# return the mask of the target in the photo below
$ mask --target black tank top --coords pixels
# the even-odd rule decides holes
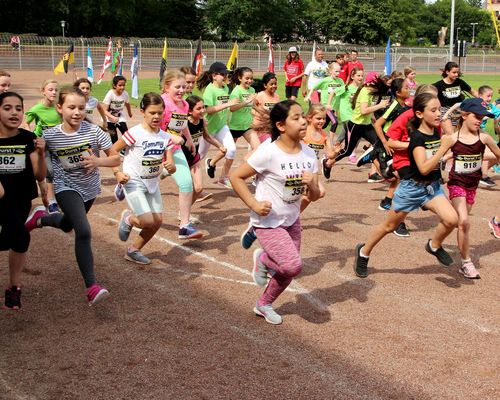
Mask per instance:
[[[481,177],[481,167],[485,145],[479,138],[474,144],[465,144],[459,141],[459,136],[460,132],[459,130],[457,141],[451,148],[453,155],[453,165],[449,175],[448,185],[460,186],[469,189],[477,189]]]

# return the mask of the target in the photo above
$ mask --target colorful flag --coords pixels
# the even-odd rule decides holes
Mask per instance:
[[[389,75],[392,73],[391,54],[391,47],[390,36],[387,42],[385,53],[385,60],[384,75]]]
[[[68,71],[68,65],[70,64],[74,64],[74,46],[72,43],[68,48],[66,52],[63,56],[61,60],[55,68],[54,70],[54,74],[56,75],[60,73],[67,73]]]
[[[112,40],[110,37],[109,41],[108,46],[105,56],[105,57],[100,75],[97,83],[100,84],[104,76],[105,72],[105,70],[111,66],[111,60],[112,44]]]
[[[160,87],[161,89],[163,77],[167,67],[167,41],[165,37],[164,42],[164,44],[160,69],[159,75],[160,79]]]
[[[197,47],[193,60],[192,64],[192,68],[196,71],[196,76],[198,77],[201,75],[202,71],[202,60],[203,56],[202,51],[202,43],[201,36],[198,40]]]
[[[93,80],[93,65],[91,55],[91,51],[90,46],[88,46],[87,53],[87,78],[92,84]]]
[[[138,47],[137,42],[134,46],[134,52],[132,61],[131,65],[131,69],[132,77],[131,75],[132,83],[132,89],[131,96],[136,99],[140,98],[139,97],[138,86]]]
[[[237,64],[239,47],[237,41],[235,41],[233,47],[233,48],[226,66],[227,69],[233,71],[237,68]]]
[[[269,49],[268,66],[268,72],[270,72],[274,73],[274,55],[272,45],[272,40],[270,36],[269,37],[268,45]]]

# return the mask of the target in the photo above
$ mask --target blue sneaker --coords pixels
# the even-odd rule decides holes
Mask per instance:
[[[247,228],[243,233],[241,236],[240,240],[241,246],[245,249],[249,249],[257,238],[252,224],[250,222]]]
[[[372,162],[374,153],[374,149],[373,147],[369,147],[359,158],[357,163],[357,167],[361,167],[361,166],[369,163]]]
[[[130,235],[131,230],[132,226],[125,221],[127,217],[128,217],[132,214],[130,210],[124,210],[121,215],[121,217],[118,228],[118,235],[120,240],[123,241],[127,241]]]
[[[189,224],[183,227],[180,227],[178,237],[180,239],[197,239],[202,237],[203,233],[195,228],[193,225]]]
[[[114,194],[115,198],[117,201],[121,201],[125,199],[125,195],[122,184],[117,184],[114,189]]]
[[[498,164],[497,164],[493,166],[493,171],[498,174],[500,173],[500,165]]]

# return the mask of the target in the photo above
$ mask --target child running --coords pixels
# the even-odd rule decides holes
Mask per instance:
[[[442,265],[449,266],[453,263],[452,257],[443,249],[442,244],[444,240],[453,230],[457,226],[458,218],[453,207],[444,194],[440,182],[441,176],[439,166],[440,160],[454,143],[454,139],[447,135],[440,136],[437,129],[440,124],[440,104],[438,99],[434,94],[424,93],[415,97],[413,105],[415,116],[411,122],[412,128],[408,150],[410,161],[409,168],[405,171],[399,170],[401,182],[395,193],[391,209],[385,222],[375,227],[372,231],[366,243],[356,245],[356,250],[354,264],[354,271],[357,276],[363,278],[368,277],[368,263],[370,255],[377,243],[389,233],[394,231],[410,212],[415,210],[422,206],[438,215],[440,221],[435,231],[433,238],[428,241],[425,246],[426,251],[435,256]]]
[[[10,282],[8,287],[5,291],[4,308],[16,310],[21,309],[21,273],[26,263],[26,256],[30,242],[30,236],[24,226],[30,212],[32,200],[38,196],[35,180],[44,181],[46,172],[45,159],[45,141],[41,138],[37,138],[32,132],[19,128],[23,120],[23,100],[21,96],[12,92],[1,92],[0,97],[0,251],[9,251],[8,261]],[[42,215],[40,208],[34,208],[33,215]]]
[[[103,107],[100,103],[95,97],[91,96],[92,84],[87,78],[81,78],[76,80],[73,84],[73,86],[79,88],[84,94],[86,98],[86,115],[85,119],[91,123],[95,123],[93,120],[94,111],[96,108],[101,117],[102,121],[102,125],[101,125],[104,130],[107,129],[106,119],[106,115]]]
[[[458,214],[457,242],[461,255],[461,266],[458,271],[465,277],[471,279],[478,279],[480,275],[470,257],[470,241],[469,236],[470,226],[469,215],[475,200],[476,192],[481,176],[481,166],[486,146],[490,149],[500,162],[500,150],[490,135],[479,130],[484,117],[494,117],[486,108],[487,104],[481,98],[471,98],[463,101],[460,106],[462,119],[458,126],[458,131],[453,134],[455,144],[450,148],[453,155],[453,165],[449,175],[449,179],[447,183],[451,202]]]
[[[107,129],[111,137],[112,143],[115,143],[118,139],[117,129],[123,135],[128,129],[124,112],[125,107],[126,108],[130,119],[132,116],[132,112],[129,100],[129,95],[125,90],[126,78],[120,75],[113,76],[112,87],[107,93],[103,101],[103,107],[107,120]]]
[[[272,139],[270,144],[259,147],[249,158],[232,173],[231,180],[235,192],[251,210],[250,217],[258,239],[263,248],[256,249],[254,253],[253,279],[258,286],[267,286],[253,311],[271,324],[282,324],[282,318],[274,309],[272,304],[289,285],[294,277],[300,273],[302,267],[300,255],[301,230],[300,219],[300,201],[303,194],[307,193],[310,200],[315,202],[319,197],[319,192],[317,172],[317,163],[315,153],[302,141],[306,133],[307,123],[300,105],[293,101],[288,100],[275,104],[270,113]],[[251,194],[244,180],[258,174],[255,197]],[[268,273],[272,276],[268,284]]]
[[[56,213],[47,215],[43,213],[35,213],[26,222],[26,227],[28,231],[45,226],[57,227],[65,232],[75,231],[75,253],[77,262],[85,284],[88,304],[92,305],[109,295],[108,291],[96,282],[91,244],[91,228],[86,215],[100,192],[100,178],[99,167],[114,167],[120,165],[120,156],[111,149],[112,144],[108,134],[95,125],[84,120],[85,114],[85,96],[78,88],[70,87],[60,91],[57,107],[57,111],[62,115],[63,123],[52,128],[45,130],[43,136],[50,154],[54,173],[54,183],[57,202],[64,214]],[[103,158],[99,157],[99,150],[103,150],[107,157]]]
[[[164,103],[160,95],[153,93],[146,93],[140,103],[140,110],[144,117],[143,122],[126,131],[118,141],[113,145],[112,150],[117,153],[126,148],[123,160],[123,172],[113,170],[118,182],[123,185],[126,200],[131,210],[123,210],[118,229],[119,239],[126,242],[133,226],[140,229],[139,235],[132,245],[127,248],[125,259],[139,264],[147,265],[151,263],[150,259],[142,254],[141,250],[161,227],[163,205],[159,186],[161,170],[165,168],[170,174],[174,173],[176,168],[173,159],[171,135],[160,129],[160,124],[164,109]]]
[[[272,136],[269,130],[269,114],[274,105],[279,102],[279,97],[276,93],[278,84],[276,75],[270,72],[266,72],[257,84],[257,90],[256,88],[257,95],[254,102],[252,128],[257,134],[260,142],[262,143]]]

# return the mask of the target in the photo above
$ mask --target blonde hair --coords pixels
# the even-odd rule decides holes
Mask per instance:
[[[45,80],[42,84],[41,89],[42,93],[43,91],[46,87],[47,86],[50,84],[56,84],[56,85],[58,84],[57,80],[53,79],[49,79]]]
[[[407,77],[410,73],[415,72],[416,72],[416,69],[415,68],[411,66],[408,66],[404,68],[403,72],[405,77]]]
[[[419,94],[426,93],[431,93],[436,95],[438,94],[438,90],[437,89],[434,85],[430,84],[420,84],[422,85],[418,85],[416,89],[415,96],[418,96]]]
[[[162,93],[165,93],[165,86],[169,86],[172,82],[178,79],[183,79],[185,78],[185,74],[179,70],[172,70],[166,74],[162,81]]]
[[[4,76],[7,77],[11,77],[11,76],[8,72],[4,70],[0,70],[0,77]]]
[[[329,64],[328,68],[330,75],[336,66],[340,71],[341,67],[341,66],[335,62],[333,62]]]
[[[315,115],[321,112],[326,114],[326,110],[327,111],[325,106],[321,104],[312,104],[309,108],[306,116],[307,118],[311,118]]]

